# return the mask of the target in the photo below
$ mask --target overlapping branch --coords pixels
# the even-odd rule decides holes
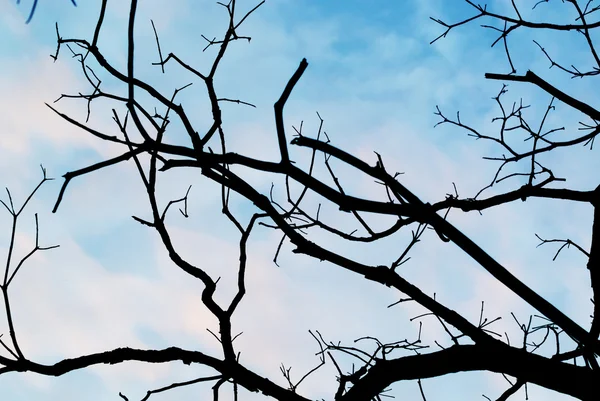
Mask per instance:
[[[135,76],[134,26],[137,1],[131,0],[128,31],[127,72],[119,71],[107,61],[97,46],[107,5],[104,0],[92,40],[61,38],[57,26],[57,58],[62,45],[70,48],[93,90],[90,95],[64,95],[59,98],[78,97],[88,102],[88,112],[94,99],[105,98],[118,104],[112,111],[118,135],[100,132],[50,107],[62,118],[101,140],[124,146],[123,154],[67,173],[54,210],[66,193],[67,184],[73,179],[133,158],[146,191],[151,210],[150,217],[133,217],[137,221],[157,231],[174,265],[202,283],[202,303],[219,321],[219,334],[214,334],[223,349],[221,358],[173,347],[161,350],[139,350],[125,348],[64,360],[52,365],[38,364],[24,357],[17,344],[5,289],[14,276],[6,272],[3,289],[13,348],[6,347],[14,358],[0,358],[0,372],[27,371],[56,376],[97,364],[137,361],[160,363],[176,361],[201,364],[215,369],[213,393],[216,400],[221,386],[228,383],[283,400],[307,400],[296,392],[299,384],[329,359],[338,371],[339,384],[334,399],[364,401],[378,398],[396,381],[421,379],[465,371],[482,370],[518,377],[504,398],[526,383],[532,383],[589,401],[599,379],[597,356],[600,352],[600,312],[595,311],[591,330],[586,330],[508,271],[505,267],[445,218],[449,209],[481,210],[531,197],[586,202],[595,207],[588,267],[595,301],[600,302],[600,270],[598,259],[600,252],[600,189],[586,191],[548,187],[551,183],[564,182],[535,158],[541,153],[592,141],[600,131],[600,112],[560,90],[532,72],[516,76],[507,41],[509,34],[520,27],[582,32],[597,60],[589,31],[600,24],[585,20],[593,12],[576,4],[581,23],[565,25],[525,21],[513,2],[516,18],[496,14],[467,0],[478,14],[451,25],[435,19],[446,28],[440,39],[453,29],[484,17],[502,22],[504,29],[485,26],[501,32],[495,43],[502,40],[512,69],[511,74],[489,74],[485,77],[534,84],[552,96],[537,130],[525,121],[523,103],[506,108],[501,100],[505,86],[495,98],[502,114],[495,119],[502,125],[498,137],[485,134],[462,122],[459,115],[453,120],[436,110],[443,123],[460,127],[476,138],[493,141],[510,154],[492,159],[501,164],[489,187],[508,178],[519,177],[527,181],[517,189],[483,199],[458,197],[458,193],[432,205],[423,201],[385,168],[381,155],[372,165],[320,138],[322,119],[316,139],[303,135],[301,128],[289,144],[312,152],[308,173],[292,161],[282,112],[309,63],[303,58],[274,105],[275,130],[280,156],[278,161],[257,159],[227,151],[219,101],[234,101],[244,106],[252,103],[218,96],[213,80],[232,40],[251,39],[238,33],[241,25],[263,2],[237,19],[235,0],[223,5],[229,16],[229,24],[221,39],[207,39],[207,48],[218,46],[208,73],[199,71],[174,53],[163,58],[158,33],[153,25],[162,72],[171,60],[206,86],[211,107],[212,123],[202,136],[194,129],[185,108],[174,101],[181,88],[168,97]],[[428,310],[419,317],[434,316],[454,344],[449,348],[424,354],[420,333],[417,340],[384,344],[375,338],[376,352],[366,352],[357,346],[347,347],[325,342],[319,334],[320,352],[318,366],[294,383],[289,368],[281,367],[290,388],[284,388],[242,366],[231,319],[246,295],[247,243],[256,224],[279,230],[283,240],[293,243],[294,251],[350,271],[361,277],[393,289],[398,293]],[[539,311],[548,322],[536,328],[523,324],[523,347],[512,346],[489,327],[494,321],[483,320],[483,305],[479,322],[475,324],[404,278],[397,268],[429,227],[445,242],[452,242],[519,297]],[[170,235],[166,218],[170,205],[184,203],[182,214],[186,218],[189,189],[184,196],[162,205],[157,199],[157,182],[162,175],[179,168],[198,169],[205,178],[221,185],[221,211],[239,232],[239,263],[237,267],[237,291],[228,304],[222,306],[214,298],[219,279],[211,277],[203,266],[193,265],[181,256]],[[370,242],[395,235],[406,226],[413,226],[412,238],[387,265],[368,265],[333,251],[327,244],[312,242],[306,231],[319,228],[349,241]],[[587,134],[563,141],[551,140],[562,128],[544,128],[555,99],[581,112],[594,121]],[[329,163],[331,157],[383,186],[387,201],[349,195]],[[318,194],[354,219],[363,234],[347,233],[321,220],[320,211],[309,213],[303,203],[307,193]],[[287,204],[280,204],[271,193],[262,193],[233,170],[238,165],[260,172],[276,174],[286,180]],[[106,92],[87,62],[92,59],[128,90],[125,98]],[[557,345],[562,331],[577,343],[575,350],[557,350],[553,358],[536,354],[541,344],[554,335]],[[232,190],[258,209],[246,223],[228,207]],[[168,144],[164,135],[172,118],[179,119],[189,137],[189,145]],[[333,355],[334,351],[349,354],[362,362],[360,369],[345,374]],[[378,232],[372,229],[361,212],[375,213],[390,218],[389,228]],[[315,177],[313,169],[316,154],[322,154],[333,185]],[[532,144],[530,150],[522,151],[510,142],[510,131],[522,130]],[[529,162],[526,171],[499,177],[504,165],[525,159]],[[135,96],[143,91],[164,111],[152,113]],[[159,388],[151,393],[209,380],[204,378]],[[546,331],[540,343],[528,342],[528,336],[536,331]],[[391,359],[390,352],[400,350],[415,354]],[[583,356],[586,366],[576,366],[566,361]],[[293,196],[289,182],[301,185],[300,195]],[[207,146],[219,140],[217,152]]]

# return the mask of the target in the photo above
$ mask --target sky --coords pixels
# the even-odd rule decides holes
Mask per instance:
[[[17,334],[27,358],[43,363],[124,346],[149,349],[177,346],[220,356],[219,346],[207,329],[218,331],[216,321],[200,302],[201,286],[171,263],[156,233],[130,218],[150,216],[144,190],[132,161],[73,180],[57,213],[51,214],[64,174],[116,155],[120,152],[57,117],[44,102],[82,121],[86,118],[86,103],[68,98],[52,103],[64,93],[90,92],[78,63],[64,47],[56,63],[48,55],[56,53],[56,21],[62,37],[92,38],[100,1],[40,1],[32,22],[25,25],[32,1],[0,1],[0,38],[0,71],[0,184],[9,188],[15,203],[20,205],[41,179],[40,163],[55,180],[44,184],[19,220],[16,255],[22,258],[35,243],[34,213],[38,213],[41,245],[61,244],[57,249],[35,254],[19,273],[9,289]],[[481,157],[503,154],[492,142],[476,141],[458,128],[437,124],[436,105],[449,117],[460,110],[462,120],[493,136],[499,127],[489,122],[499,113],[493,99],[503,83],[484,80],[484,72],[509,73],[503,49],[489,47],[495,37],[476,23],[454,30],[444,39],[429,45],[444,30],[428,17],[453,22],[474,12],[461,0],[348,1],[267,0],[243,25],[239,32],[253,40],[232,43],[214,80],[218,95],[253,103],[256,108],[233,104],[221,105],[229,150],[270,160],[279,159],[272,106],[303,57],[310,64],[285,106],[287,135],[302,122],[304,135],[316,136],[320,114],[331,143],[374,164],[378,151],[389,171],[402,171],[401,181],[423,200],[433,203],[454,192],[453,182],[462,197],[473,196],[491,181],[497,166]],[[359,337],[374,336],[383,341],[415,340],[422,323],[422,341],[435,350],[434,340],[451,345],[440,324],[432,317],[409,320],[425,311],[411,302],[388,308],[403,295],[332,266],[292,253],[293,247],[285,242],[276,265],[272,262],[281,234],[259,226],[249,241],[248,294],[233,319],[234,332],[243,332],[235,344],[246,366],[284,386],[280,365],[290,367],[295,381],[318,363],[318,347],[308,330],[318,330],[325,339],[350,345]],[[539,245],[535,233],[546,238],[568,238],[589,249],[592,207],[586,205],[531,199],[478,213],[451,212],[448,219],[517,276],[585,328],[592,310],[585,257],[572,248],[552,261],[557,247]],[[203,84],[172,64],[161,75],[151,22],[156,25],[163,53],[173,52],[202,71],[211,63],[216,49],[205,50],[205,37],[221,37],[228,21],[224,8],[209,0],[147,0],[140,3],[136,26],[136,74],[170,95],[175,88],[194,82],[178,96],[200,133],[212,123]],[[503,317],[492,327],[518,344],[522,339],[511,312],[524,322],[534,312],[452,244],[441,243],[435,233],[427,231],[400,274],[476,323],[483,300],[487,318]],[[238,233],[220,212],[220,189],[194,170],[166,172],[159,177],[159,199],[163,204],[190,191],[188,220],[175,212],[167,218],[172,237],[181,255],[220,279],[216,300],[224,303],[234,294],[238,253]],[[208,369],[175,363],[156,365],[128,363],[93,367],[56,378],[24,373],[0,375],[2,400],[117,400],[119,391],[132,400],[141,399],[148,390],[213,373]],[[597,100],[588,80],[572,80],[550,65],[531,39],[536,39],[556,58],[584,67],[592,65],[582,41],[574,35],[516,31],[509,41],[518,73],[530,69],[585,101]],[[509,386],[501,375],[474,371],[422,381],[427,400],[496,398]],[[580,147],[546,155],[543,160],[573,189],[590,190],[598,184],[590,173],[600,167],[595,151]],[[391,239],[367,245],[350,244],[315,231],[310,238],[369,265],[389,264],[408,243],[410,231]],[[126,69],[127,2],[112,1],[97,45],[116,68]],[[538,125],[550,98],[529,85],[511,83],[506,102],[525,100],[529,120]],[[300,386],[298,392],[311,399],[332,399],[337,387],[333,365],[329,362]],[[348,193],[383,199],[381,187],[339,164],[332,163]],[[530,11],[535,1],[521,1],[524,18],[571,21],[565,5],[551,2]],[[266,194],[274,182],[274,194],[284,201],[284,183],[275,176],[240,170],[241,175]],[[89,126],[115,134],[109,102],[93,102]],[[150,397],[155,400],[210,398],[210,384],[203,383]],[[548,123],[568,126],[565,136],[572,135],[580,118],[559,103]],[[323,204],[323,217],[349,232],[358,225],[330,204]],[[394,383],[389,394],[408,401],[421,399],[417,383]],[[0,214],[0,255],[6,255],[12,217],[3,210]],[[559,401],[571,399],[530,384],[527,392],[531,400]],[[233,196],[232,209],[243,221],[256,211],[252,204]],[[123,94],[127,89],[96,68],[104,89]],[[494,186],[487,195],[515,189],[524,183],[515,178]],[[290,146],[291,158],[306,168],[310,154]],[[173,143],[188,144],[176,122],[167,137]],[[508,0],[489,1],[489,9],[511,13]],[[257,1],[239,0],[239,10],[250,10]],[[259,400],[261,396],[241,391],[241,400]],[[385,227],[387,220],[370,215],[375,227]],[[316,195],[307,200],[315,211],[320,199]],[[326,177],[321,157],[316,176]],[[341,358],[347,371],[352,368],[352,360]],[[513,399],[525,399],[523,388]],[[0,333],[8,334],[3,321]]]

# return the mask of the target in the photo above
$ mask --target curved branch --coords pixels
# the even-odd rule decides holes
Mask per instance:
[[[600,375],[587,368],[557,361],[508,346],[462,345],[427,354],[410,356],[389,360],[377,359],[373,367],[340,399],[345,400],[371,399],[394,382],[435,377],[453,373],[468,371],[489,371],[507,374],[538,385],[587,401],[591,401],[597,394]]]
[[[281,154],[281,163],[289,163],[289,156],[287,147],[283,117],[283,109],[293,89],[308,66],[307,58],[303,58],[296,71],[290,79],[280,97],[274,105],[275,119],[278,141]]]
[[[119,348],[112,350],[63,360],[51,365],[40,364],[26,360],[16,361],[0,369],[0,374],[15,371],[23,372],[27,371],[49,376],[60,376],[75,370],[101,364],[115,364],[130,361],[136,361],[152,363],[160,363],[180,361],[187,365],[194,363],[205,365],[212,368],[226,376],[234,378],[236,382],[252,392],[260,391],[265,395],[271,396],[277,399],[284,399],[294,401],[309,401],[305,398],[285,389],[247,369],[238,363],[228,363],[200,352],[187,350],[176,347],[172,347],[160,350],[144,350],[129,348]]]

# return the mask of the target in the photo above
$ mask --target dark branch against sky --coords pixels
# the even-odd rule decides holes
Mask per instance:
[[[38,0],[34,0],[28,17],[26,21],[26,24],[28,24],[32,19],[36,9],[38,2]],[[70,0],[72,4],[76,7],[77,5],[75,0]],[[20,0],[17,0],[17,4],[20,4]]]

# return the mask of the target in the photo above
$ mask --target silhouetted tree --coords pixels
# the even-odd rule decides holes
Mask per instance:
[[[172,53],[163,58],[155,30],[161,70],[175,63],[207,88],[213,120],[207,131],[199,133],[191,123],[187,109],[174,100],[183,88],[175,89],[171,95],[163,93],[134,75],[134,31],[137,1],[132,0],[129,18],[127,67],[124,72],[109,63],[97,45],[108,1],[103,0],[100,15],[91,40],[59,37],[55,58],[66,45],[75,56],[92,88],[91,94],[74,95],[90,103],[100,98],[114,102],[113,119],[121,137],[102,132],[48,105],[57,115],[101,140],[124,147],[121,155],[65,174],[65,180],[53,211],[58,208],[71,180],[132,158],[146,189],[152,215],[133,219],[157,231],[173,263],[203,284],[202,302],[218,321],[222,356],[172,347],[153,350],[121,348],[44,365],[29,360],[20,350],[12,322],[7,290],[21,263],[13,269],[10,258],[2,286],[11,339],[2,343],[13,357],[0,357],[0,372],[27,371],[56,376],[93,365],[129,361],[164,362],[179,360],[212,368],[217,375],[177,384],[172,387],[203,381],[215,381],[215,400],[220,386],[230,383],[281,400],[307,400],[284,367],[282,372],[289,385],[283,387],[245,367],[233,342],[232,317],[245,296],[247,240],[258,223],[274,228],[295,247],[293,253],[301,253],[354,273],[357,279],[366,279],[397,290],[403,301],[410,300],[423,306],[436,318],[449,336],[450,346],[432,352],[420,340],[385,343],[375,340],[375,350],[364,351],[358,342],[350,346],[325,340],[319,333],[313,334],[321,349],[318,366],[305,375],[311,375],[327,362],[336,365],[339,384],[333,400],[379,400],[390,385],[399,381],[423,379],[467,371],[495,372],[517,378],[497,400],[505,400],[529,382],[586,401],[600,400],[600,372],[598,362],[600,350],[600,309],[595,306],[590,326],[586,329],[538,294],[445,218],[449,211],[478,212],[512,202],[536,198],[588,203],[594,207],[588,223],[592,231],[589,251],[567,239],[539,240],[562,244],[561,249],[573,245],[587,257],[593,305],[600,303],[600,186],[590,190],[569,189],[541,160],[541,154],[581,144],[591,146],[600,129],[600,111],[575,97],[565,88],[558,88],[533,71],[519,72],[511,56],[509,41],[517,30],[542,30],[579,33],[590,50],[593,67],[586,72],[557,60],[539,44],[539,50],[551,66],[577,78],[592,78],[600,73],[600,58],[596,52],[593,30],[600,26],[600,21],[590,22],[599,7],[591,7],[591,2],[565,1],[555,7],[572,7],[577,17],[573,22],[534,22],[522,17],[514,0],[512,14],[494,13],[468,0],[474,13],[455,23],[433,20],[447,29],[434,42],[458,28],[486,19],[484,29],[497,30],[497,42],[505,47],[510,73],[487,73],[487,79],[530,84],[544,91],[550,99],[544,115],[536,129],[525,120],[523,104],[504,105],[505,85],[495,99],[500,109],[498,134],[484,133],[458,118],[449,118],[438,108],[440,124],[459,126],[476,138],[495,142],[505,154],[489,158],[500,164],[491,184],[472,197],[461,198],[457,192],[434,204],[424,202],[398,179],[398,175],[388,172],[381,157],[371,164],[324,140],[320,127],[314,139],[296,129],[293,140],[285,128],[283,110],[309,63],[303,58],[274,105],[276,131],[280,160],[265,160],[227,151],[220,104],[224,102],[245,102],[219,97],[214,86],[214,77],[232,42],[251,39],[238,31],[245,20],[265,2],[261,2],[245,14],[237,15],[235,0],[223,5],[230,19],[222,39],[207,40],[207,46],[219,48],[209,69],[203,72],[186,63],[183,57]],[[498,319],[485,319],[483,304],[478,322],[467,319],[404,278],[397,268],[406,261],[409,252],[428,227],[434,230],[440,241],[454,244],[539,313],[541,323],[519,323],[524,337],[515,346],[489,326]],[[228,305],[219,304],[214,297],[218,279],[182,258],[173,244],[164,216],[173,204],[187,205],[188,195],[161,205],[156,196],[157,182],[163,174],[176,169],[192,169],[222,187],[222,212],[240,232],[237,292]],[[411,227],[413,238],[390,265],[367,265],[338,253],[308,235],[315,228],[354,242],[375,242]],[[332,159],[379,182],[387,192],[387,201],[346,194],[331,165]],[[305,209],[303,202],[307,193],[316,193],[357,221],[364,235],[331,226],[316,212]],[[234,170],[238,166],[285,177],[287,198],[283,202],[251,185]],[[547,117],[557,103],[583,114],[582,129],[547,127]],[[229,201],[232,190],[259,209],[248,221],[242,221],[230,210]],[[91,60],[128,90],[126,96],[107,92],[88,65]],[[172,144],[164,138],[172,120],[178,120],[189,138],[187,145]],[[310,165],[304,170],[290,159],[289,145],[305,149],[312,154]],[[362,216],[365,212],[387,217],[390,222],[388,229],[376,232]],[[520,183],[515,188],[484,198],[485,190],[507,178]],[[317,155],[321,155],[334,184],[329,184],[313,175]],[[335,358],[341,353],[354,357],[357,367],[351,371]],[[23,208],[17,210],[11,202],[4,204],[16,221]],[[546,342],[555,346],[553,354],[544,354],[539,347]],[[142,101],[138,94],[150,95],[152,102]],[[295,196],[292,183],[303,188]],[[514,164],[512,173],[503,172]],[[525,138],[527,149],[520,143]]]

